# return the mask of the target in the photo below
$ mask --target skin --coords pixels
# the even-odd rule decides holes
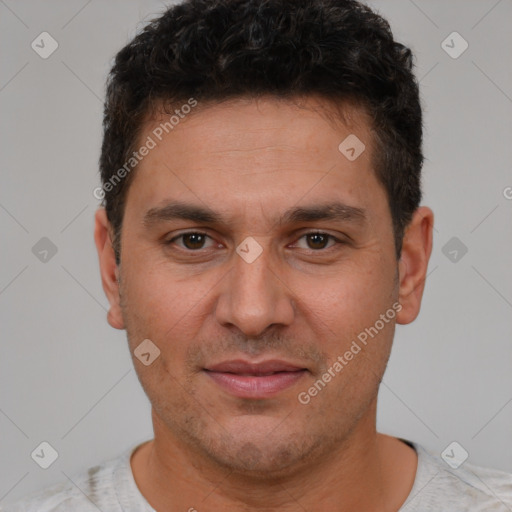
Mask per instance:
[[[268,97],[257,100],[241,99],[196,108],[139,163],[128,192],[121,235],[121,264],[117,268],[104,209],[97,211],[95,233],[103,286],[110,303],[108,322],[117,329],[126,329],[131,354],[144,339],[151,339],[161,352],[149,367],[132,357],[138,377],[151,402],[155,439],[142,445],[130,459],[136,484],[156,511],[212,510],[265,511],[397,511],[412,489],[417,465],[416,452],[398,439],[376,432],[377,391],[390,354],[396,324],[410,324],[419,313],[432,241],[433,212],[427,207],[418,207],[406,231],[400,261],[396,259],[391,217],[386,193],[372,172],[372,132],[363,111],[352,105],[344,105],[344,123],[327,118],[328,102],[309,96],[298,103]],[[270,398],[257,400],[234,397],[213,383],[204,370],[205,366],[236,358],[254,361],[282,359],[309,370],[291,387]],[[362,332],[399,301],[401,309],[306,406],[296,397],[311,387]],[[366,210],[366,222],[323,220],[285,224],[278,220],[288,208],[321,204],[337,201]],[[207,224],[184,220],[161,220],[148,226],[143,223],[145,213],[172,200],[207,206],[225,217],[227,224]],[[365,143],[366,149],[355,161],[349,161],[337,147],[351,133]],[[234,251],[249,235],[259,243],[263,253],[249,264]],[[197,231],[208,234],[204,242],[182,238],[164,244],[181,233]],[[141,141],[169,116],[147,120]],[[316,229],[346,243],[327,238],[318,242],[305,235]]]

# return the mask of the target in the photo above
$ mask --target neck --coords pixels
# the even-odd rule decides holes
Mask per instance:
[[[177,438],[159,422],[153,411],[155,439],[141,446],[132,457],[131,464],[135,480],[139,489],[154,509],[175,512],[186,510],[238,510],[260,512],[278,509],[283,512],[295,512],[321,509],[342,512],[353,510],[396,512],[407,497],[413,485],[417,461],[415,451],[395,438],[376,433],[375,426],[376,402],[352,431],[336,449],[315,458],[304,461],[301,467],[288,468],[279,474],[260,475],[256,477],[238,474],[226,467],[221,467]]]

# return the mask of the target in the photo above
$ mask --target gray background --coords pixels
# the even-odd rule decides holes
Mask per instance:
[[[98,204],[91,191],[98,185],[97,163],[101,141],[102,99],[105,79],[114,54],[151,18],[164,8],[161,1],[28,1],[0,0],[0,68],[1,148],[0,228],[2,235],[0,275],[1,343],[0,372],[0,503],[8,503],[33,490],[66,478],[152,436],[149,404],[139,384],[129,356],[124,332],[113,330],[106,322],[107,301],[102,292],[93,237],[93,214]],[[381,388],[378,430],[420,442],[439,453],[455,439],[469,452],[469,462],[512,471],[512,276],[510,253],[512,242],[512,199],[512,171],[512,67],[510,63],[512,7],[511,0],[452,1],[388,0],[371,3],[390,20],[396,37],[415,50],[425,112],[424,202],[435,212],[434,246],[421,314],[411,326],[398,326],[392,357]],[[29,456],[42,441],[48,441],[60,454],[54,465],[43,471]],[[30,45],[43,30],[49,32],[60,46],[48,59],[42,59]],[[440,45],[455,30],[469,43],[469,48],[455,60]],[[31,249],[44,236],[57,246],[57,253],[43,263]],[[450,261],[454,236],[469,249],[458,261]]]

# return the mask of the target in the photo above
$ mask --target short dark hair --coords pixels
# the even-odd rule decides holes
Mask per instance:
[[[123,173],[124,178],[113,184],[112,178],[132,156],[149,112],[153,112],[157,105],[177,105],[193,98],[200,102],[220,102],[231,98],[273,96],[286,99],[314,95],[340,104],[350,102],[362,106],[371,121],[373,138],[372,162],[378,179],[386,191],[392,218],[397,260],[400,256],[404,232],[421,200],[422,134],[422,117],[418,84],[413,73],[413,57],[410,49],[395,41],[388,22],[368,7],[355,0],[188,0],[170,7],[158,17],[150,21],[134,39],[117,53],[107,81],[103,123],[104,135],[99,162],[103,189],[102,198],[110,225],[116,260],[120,263],[120,235],[127,192],[133,173]]]

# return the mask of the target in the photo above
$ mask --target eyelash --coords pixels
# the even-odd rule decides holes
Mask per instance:
[[[301,235],[298,240],[299,240],[310,235],[314,235],[316,234],[326,236],[329,240],[333,240],[335,244],[325,248],[319,249],[309,249],[309,251],[314,252],[326,252],[330,249],[334,249],[336,245],[341,245],[345,243],[341,240],[328,233],[320,231],[311,231]],[[203,236],[212,239],[207,233],[199,231],[190,231],[188,232],[182,233],[165,242],[165,245],[172,245],[175,241],[184,237],[185,236],[194,234]],[[180,247],[181,250],[192,253],[198,253],[204,249],[204,248],[197,249],[195,250],[184,247]]]

